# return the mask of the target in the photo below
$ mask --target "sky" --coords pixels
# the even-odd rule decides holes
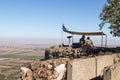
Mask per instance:
[[[61,38],[62,26],[63,23],[67,29],[75,31],[86,32],[92,32],[99,31],[99,26],[100,22],[99,15],[102,10],[104,5],[106,2],[106,0],[0,0],[0,38],[43,38],[53,38],[57,39]],[[113,37],[109,34],[109,30],[108,27],[104,27],[102,31],[110,36],[110,38]],[[67,35],[69,35],[64,33],[65,37]]]

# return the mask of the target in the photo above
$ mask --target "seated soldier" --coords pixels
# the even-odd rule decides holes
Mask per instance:
[[[82,39],[81,37],[79,41],[81,47],[83,47],[85,44],[85,35],[82,35]]]
[[[85,51],[88,55],[92,54],[92,51],[94,46],[92,41],[88,36],[87,39],[85,41],[85,45],[86,51]]]
[[[94,46],[92,40],[91,41],[90,37],[86,37],[88,38],[85,40],[85,45],[88,46],[93,47]]]

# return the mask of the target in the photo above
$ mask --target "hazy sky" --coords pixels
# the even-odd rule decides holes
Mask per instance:
[[[99,31],[99,27],[98,26],[100,22],[99,17],[99,15],[102,10],[103,6],[106,1],[107,0],[0,0],[0,37],[10,37],[19,38],[23,37],[28,38],[60,38],[61,36],[61,32],[62,24],[66,24],[65,25],[69,30],[80,31]],[[105,28],[104,32],[107,33],[106,29]]]
[[[61,39],[62,25],[63,24],[70,30],[83,32],[85,31],[92,32],[99,31],[99,26],[98,26],[100,22],[99,15],[102,10],[104,5],[106,2],[106,0],[0,0],[0,38],[48,38],[46,39],[51,38]],[[119,42],[119,38],[114,38],[109,34],[109,30],[106,26],[104,29],[103,27],[103,32],[107,34],[108,36],[109,44],[110,44],[112,40],[113,45],[114,44],[116,43],[117,45],[120,44]],[[95,37],[91,39],[94,39],[96,43],[97,42],[100,43],[100,39],[101,40],[100,38],[98,42],[98,37]],[[69,34],[64,33],[64,38],[67,38],[65,37]]]

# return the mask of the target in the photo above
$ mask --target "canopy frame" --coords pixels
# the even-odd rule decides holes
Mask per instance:
[[[77,32],[68,30],[63,24],[62,28],[62,32],[63,31],[72,35],[72,42],[72,44],[74,39],[73,38],[74,38],[73,35],[79,35],[92,36],[101,36],[101,47],[104,46],[106,47],[107,45],[107,35],[105,33],[101,32]],[[103,36],[105,36],[105,44],[103,46]],[[63,38],[63,32],[62,34],[62,40]]]

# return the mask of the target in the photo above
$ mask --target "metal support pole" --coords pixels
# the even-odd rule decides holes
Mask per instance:
[[[72,44],[73,46],[74,37],[73,33],[72,36]]]
[[[107,35],[105,35],[106,39],[105,37],[105,48],[107,45]]]
[[[103,34],[102,36],[101,43],[101,48],[103,45]]]
[[[70,39],[72,38],[69,38],[69,48],[70,46]]]

